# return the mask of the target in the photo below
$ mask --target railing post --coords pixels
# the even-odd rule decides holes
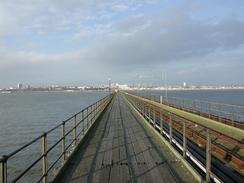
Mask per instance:
[[[99,102],[96,102],[95,105],[95,121],[97,118],[97,103]]]
[[[139,111],[141,115],[142,113],[142,106],[140,102],[139,104]]]
[[[89,111],[89,107],[87,107],[86,110],[87,111],[86,114],[86,128],[88,131],[88,125],[89,121],[88,116]]]
[[[0,159],[0,183],[7,183],[7,156],[1,156]]]
[[[83,137],[85,133],[85,125],[84,114],[84,110],[82,110],[82,125]]]
[[[92,126],[94,119],[94,105],[92,103],[91,108],[91,114],[90,127]]]
[[[93,124],[95,121],[95,104],[93,104]]]
[[[209,129],[207,129],[207,135],[206,150],[206,182],[210,182],[211,170],[211,139],[209,131]]]
[[[73,120],[73,129],[74,127],[73,132],[73,138],[75,146],[77,145],[77,114],[75,114]]]
[[[183,121],[183,157],[186,158],[186,150],[187,152],[186,146],[187,142],[186,135],[186,123],[187,122]]]
[[[90,127],[92,126],[94,119],[94,105],[92,103],[91,108],[91,114]]]
[[[211,118],[211,103],[208,103],[209,110],[208,108],[209,115],[210,120]]]
[[[156,130],[156,111],[154,107],[153,112],[153,125]]]
[[[234,110],[235,112],[234,107],[233,105],[232,108],[232,118],[231,116],[232,120],[232,126],[236,126],[234,124],[235,119],[235,115],[233,114],[235,114]]]
[[[169,133],[170,139],[169,137],[170,143],[171,145],[172,143],[172,115],[173,114],[169,113]]]
[[[66,150],[65,139],[65,122],[63,122],[62,125],[62,148],[63,160],[63,164],[65,162],[66,158],[66,152],[65,148]]]
[[[44,133],[42,137],[42,157],[43,155],[42,160],[42,169],[43,183],[47,183],[48,182],[47,167],[48,167],[47,164],[47,133]]]
[[[149,104],[148,108],[149,114],[148,113],[149,120],[149,124],[151,121],[151,109]]]
[[[163,102],[163,98],[164,97],[160,96],[160,104],[164,103]]]
[[[146,104],[142,103],[142,115],[145,119],[145,105]]]
[[[160,123],[161,131],[161,135],[163,135],[163,113],[164,112],[160,111]]]

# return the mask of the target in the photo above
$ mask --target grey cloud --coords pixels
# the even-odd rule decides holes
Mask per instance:
[[[29,29],[35,29],[45,31],[56,31],[66,29],[69,27],[78,27],[83,24],[90,24],[91,21],[96,21],[100,19],[108,19],[115,14],[122,11],[126,11],[131,10],[131,7],[135,7],[142,2],[138,0],[126,0],[122,1],[112,0],[93,0],[89,1],[85,0],[51,0],[34,1],[24,0],[12,0],[10,1],[1,1],[0,4],[0,35],[4,35],[16,33],[27,31]],[[150,1],[146,1],[142,3],[150,3]]]
[[[91,50],[96,50],[93,54],[95,60],[104,60],[104,63],[123,65],[129,64],[132,65],[146,65],[155,64],[163,62],[170,62],[179,61],[185,58],[187,58],[199,56],[199,57],[204,56],[219,50],[225,50],[239,48],[244,42],[244,35],[240,33],[244,31],[244,22],[236,20],[222,21],[215,24],[204,22],[200,22],[193,20],[187,19],[179,26],[163,26],[154,22],[149,26],[133,35],[129,36],[124,36],[118,35],[107,42],[100,44]],[[129,20],[128,24],[130,24]]]
[[[17,8],[11,3],[5,5],[5,11],[10,11],[14,7],[12,11],[21,16],[0,21],[0,25],[8,28],[15,25],[24,29],[27,27],[41,31],[47,31],[51,29],[75,27],[75,33],[70,36],[70,44],[76,45],[85,41],[89,42],[88,46],[68,52],[52,53],[48,53],[21,51],[17,52],[4,47],[0,45],[1,50],[0,55],[0,78],[7,78],[9,79],[1,79],[0,87],[5,82],[16,82],[17,78],[21,80],[36,83],[41,83],[47,80],[49,83],[62,81],[67,83],[70,81],[76,82],[89,80],[100,81],[104,81],[110,77],[121,82],[132,82],[134,81],[151,82],[152,77],[155,80],[160,80],[160,73],[164,70],[168,70],[169,74],[170,82],[175,83],[186,80],[192,83],[215,82],[228,80],[225,73],[230,73],[230,81],[234,82],[244,77],[243,73],[237,68],[244,68],[243,62],[244,56],[242,52],[244,41],[244,21],[232,17],[214,22],[199,20],[192,18],[189,11],[184,9],[177,9],[177,11],[159,12],[148,15],[140,14],[134,14],[122,19],[105,22],[99,22],[99,16],[106,17],[112,16],[115,11],[126,11],[138,2],[137,7],[139,7],[141,1],[125,1],[121,4],[114,0],[105,1],[62,1],[56,0],[49,4],[48,1],[42,1],[37,4],[24,3]],[[85,25],[84,22],[94,21],[98,21],[92,25]],[[206,73],[214,79],[210,81],[207,78]],[[0,12],[7,18],[8,13]],[[1,29],[2,33],[5,34],[6,30]],[[234,72],[235,68],[239,71]],[[97,17],[94,17],[93,11]],[[96,4],[95,8],[92,6]]]

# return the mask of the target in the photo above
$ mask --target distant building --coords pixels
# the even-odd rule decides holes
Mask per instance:
[[[22,89],[23,87],[23,86],[20,82],[17,86],[18,89]]]
[[[183,87],[186,88],[187,87],[186,82],[183,82]]]
[[[128,85],[124,84],[125,85],[118,85],[119,89],[122,90],[129,90],[130,89]]]

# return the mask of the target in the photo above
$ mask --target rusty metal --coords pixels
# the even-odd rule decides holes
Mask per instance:
[[[24,167],[23,171],[15,177],[10,174],[10,178],[14,179],[9,181],[17,182],[28,172],[38,163],[41,162],[42,166],[40,174],[41,176],[38,182],[44,182],[44,183],[48,182],[48,176],[50,171],[54,169],[55,165],[59,162],[60,158],[63,165],[66,160],[67,150],[72,147],[73,143],[76,148],[77,146],[78,135],[85,135],[88,130],[85,131],[85,121],[88,121],[89,118],[88,109],[90,106],[86,108],[75,114],[61,123],[57,125],[43,134],[37,137],[31,141],[25,144],[18,149],[5,156],[0,157],[0,183],[7,183],[8,176],[7,175],[8,168],[7,165],[7,161],[15,156],[19,153],[25,150],[30,146],[40,141],[41,139],[41,155],[33,162],[27,167]],[[99,116],[110,101],[111,101],[113,97],[112,93],[97,102],[98,106],[96,108],[99,109]],[[48,155],[53,149],[59,147],[57,146],[61,144],[62,148],[57,159],[48,166]],[[59,133],[61,127],[61,137],[54,144],[47,148],[47,135],[54,132]],[[66,138],[69,134],[73,134],[73,139],[70,144],[66,144]],[[73,120],[73,126],[70,130],[66,132],[66,123],[72,122],[70,121]],[[77,133],[77,127],[82,128],[81,133]],[[77,121],[77,116],[81,114],[81,121]],[[95,114],[95,104],[93,104],[94,107],[92,111]],[[72,153],[74,149],[73,148],[68,151]],[[85,116],[84,111],[87,111],[87,116]]]
[[[47,168],[48,170],[47,159],[47,135],[48,134],[44,133],[42,139],[42,169],[43,183],[47,183],[48,181]]]
[[[186,158],[186,153],[187,149],[186,145],[187,145],[186,130],[186,124],[183,120],[183,157]]]
[[[5,156],[0,157],[0,183],[7,183],[7,156],[3,155]]]
[[[206,149],[206,182],[210,182],[211,170],[211,138],[210,134],[209,129],[206,129],[207,134]]]

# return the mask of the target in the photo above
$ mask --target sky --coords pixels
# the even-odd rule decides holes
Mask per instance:
[[[52,84],[65,85],[78,85],[107,83],[109,78],[114,82],[132,84],[136,83],[159,84],[164,83],[164,76],[166,75],[168,84],[181,84],[185,82],[190,85],[242,84],[244,84],[244,0],[238,0],[102,0],[0,0],[0,87],[6,87],[15,86],[19,83],[28,84],[34,86],[43,86]]]

